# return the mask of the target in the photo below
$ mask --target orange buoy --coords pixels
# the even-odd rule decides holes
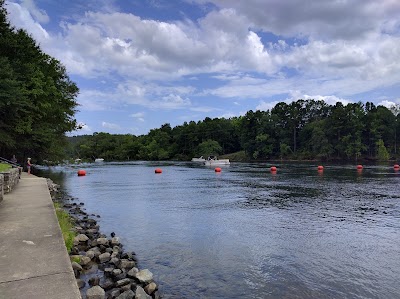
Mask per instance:
[[[400,165],[399,164],[395,164],[394,167],[394,169],[400,169]]]
[[[320,170],[320,171],[324,169],[324,167],[320,165],[319,167],[318,165],[318,170]]]
[[[223,170],[219,167],[216,167],[215,170],[215,172],[220,172]]]
[[[86,175],[86,171],[84,170],[78,170],[77,174],[79,175],[77,176],[85,176]]]
[[[357,165],[357,169],[361,170],[362,168],[363,170],[363,166],[361,165]]]
[[[162,173],[162,169],[158,168],[156,168],[155,171],[156,174],[161,174]]]
[[[278,169],[274,166],[273,165],[270,169],[271,172],[276,172],[277,170]]]

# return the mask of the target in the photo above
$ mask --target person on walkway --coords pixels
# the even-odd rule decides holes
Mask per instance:
[[[17,159],[15,155],[14,154],[12,158],[11,159],[11,163],[12,161],[15,165],[17,163]]]
[[[30,175],[31,169],[31,164],[32,166],[31,162],[31,158],[28,158],[27,161],[27,169],[28,175]]]

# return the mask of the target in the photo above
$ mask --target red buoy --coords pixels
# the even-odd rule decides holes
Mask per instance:
[[[84,170],[78,170],[77,174],[79,175],[77,176],[85,176],[86,175],[86,171]]]
[[[361,165],[357,165],[357,169],[361,170],[362,168],[363,170],[363,166]]]
[[[277,170],[278,169],[274,166],[273,165],[270,169],[271,172],[276,172]]]
[[[394,169],[398,169],[396,170],[400,169],[400,165],[399,164],[395,164],[394,167]]]
[[[221,172],[222,169],[220,167],[216,167],[215,170],[215,172]]]
[[[320,165],[319,167],[318,165],[318,170],[320,170],[320,171],[324,169],[324,167]]]
[[[156,174],[161,174],[162,173],[162,169],[158,168],[156,168],[155,171]]]

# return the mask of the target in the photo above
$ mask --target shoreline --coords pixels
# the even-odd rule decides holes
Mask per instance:
[[[78,286],[80,290],[82,298],[108,298],[127,299],[125,298],[157,299],[162,298],[157,285],[153,279],[153,274],[147,269],[138,269],[138,261],[135,252],[125,252],[122,245],[120,238],[112,232],[110,238],[101,233],[99,226],[94,218],[100,218],[101,215],[89,214],[83,210],[84,203],[78,199],[71,197],[58,185],[54,183],[51,179],[47,178],[47,182],[52,201],[59,203],[64,211],[73,219],[74,225],[74,230],[77,234],[74,240],[74,245],[69,254],[72,266]]]

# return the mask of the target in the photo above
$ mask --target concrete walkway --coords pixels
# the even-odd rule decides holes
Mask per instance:
[[[80,295],[54,210],[53,204],[48,189],[46,179],[23,173],[20,181],[11,193],[5,194],[4,199],[0,204],[0,299],[19,299],[23,298],[36,299],[56,298],[61,299],[81,299]]]

